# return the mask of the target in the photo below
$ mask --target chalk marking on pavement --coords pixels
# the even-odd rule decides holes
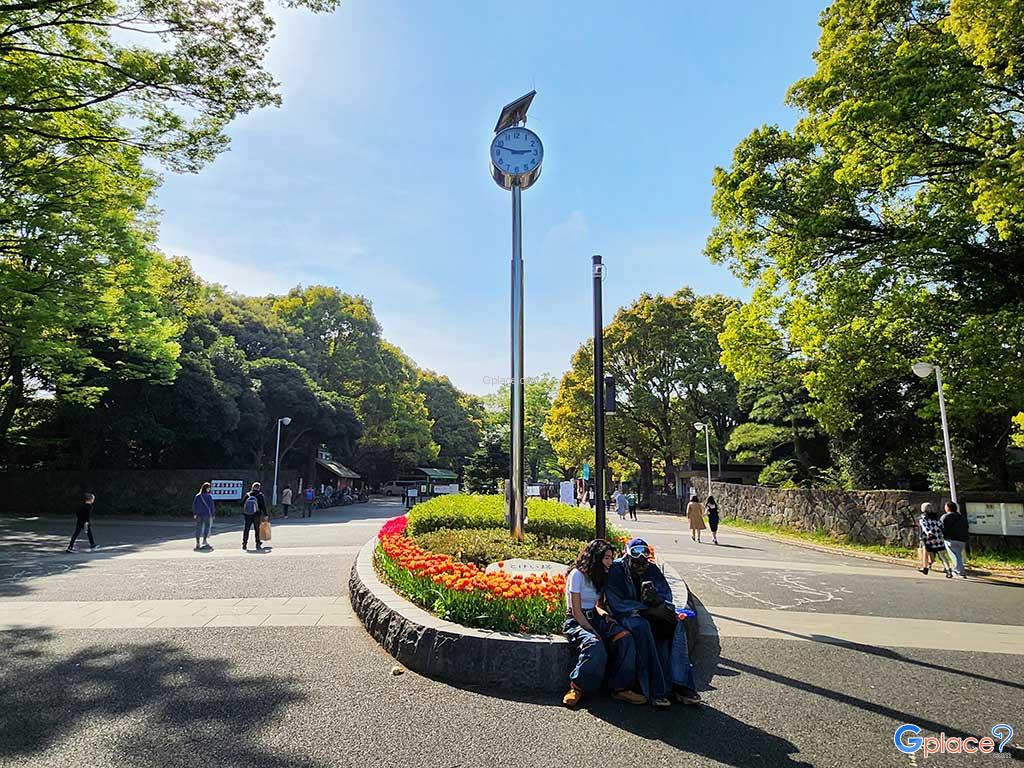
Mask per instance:
[[[708,612],[713,615],[719,637],[775,639],[884,647],[902,647],[1024,655],[1024,626],[944,621],[940,620],[796,612],[781,612],[776,610],[721,607],[707,607]]]
[[[0,631],[27,630],[57,631],[71,629],[177,628],[260,626],[361,626],[345,596],[313,596],[309,597],[187,599],[108,601],[38,601],[0,600]]]
[[[814,561],[786,561],[751,558],[736,558],[661,551],[657,554],[660,559],[679,564],[694,563],[731,567],[752,568],[868,576],[894,578],[926,578],[915,570],[899,566],[883,567],[866,567]]]

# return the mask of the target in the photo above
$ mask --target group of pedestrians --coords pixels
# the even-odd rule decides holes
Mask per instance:
[[[711,494],[707,498],[706,505],[702,504],[697,494],[693,493],[687,506],[686,511],[691,534],[691,539],[697,543],[701,543],[701,534],[703,530],[710,529],[714,545],[718,545],[717,533],[720,520],[717,502]],[[705,511],[707,515],[707,525],[704,517]]]
[[[634,493],[625,494],[620,486],[613,493],[612,500],[616,513],[620,518],[620,520],[624,522],[628,516],[630,520],[637,520],[637,500]]]
[[[669,708],[672,702],[695,704],[700,702],[689,657],[684,621],[685,614],[674,605],[672,591],[663,573],[653,561],[653,551],[642,538],[634,538],[628,542],[625,553],[616,560],[611,544],[601,539],[591,541],[584,548],[567,574],[565,636],[578,652],[577,662],[569,677],[569,688],[562,701],[568,707],[577,707],[584,697],[596,693],[607,680],[613,698],[633,704],[651,703],[657,708]]]
[[[940,518],[932,503],[926,502],[921,505],[921,515],[918,522],[921,564],[919,571],[926,576],[937,559],[941,561],[946,578],[965,578],[964,553],[969,537],[969,522],[960,510],[956,502],[950,501],[945,504],[943,514]]]

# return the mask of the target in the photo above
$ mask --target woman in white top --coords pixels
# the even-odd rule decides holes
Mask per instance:
[[[636,681],[636,653],[631,634],[614,621],[601,605],[601,593],[614,557],[613,549],[607,541],[598,539],[587,544],[568,573],[566,583],[567,615],[563,633],[579,653],[577,662],[570,676],[570,688],[563,698],[563,703],[571,708],[577,706],[585,695],[594,693],[600,688],[608,669],[608,680],[613,697],[630,703],[641,704],[647,702],[644,696],[630,689]]]

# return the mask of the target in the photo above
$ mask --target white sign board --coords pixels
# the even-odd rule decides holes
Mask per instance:
[[[502,572],[514,575],[525,575],[531,573],[541,574],[545,572],[552,576],[559,573],[565,574],[568,569],[567,565],[554,562],[513,558],[502,562],[501,566],[497,563],[490,563],[484,571],[488,573]]]
[[[240,480],[211,480],[211,495],[214,500],[241,500],[243,493],[244,481]]]
[[[418,497],[419,493],[418,489],[414,487],[407,489],[407,497],[414,498]]]
[[[571,506],[575,506],[574,489],[574,485],[573,481],[561,481],[559,488],[559,498],[560,502]]]
[[[539,497],[541,494],[541,485],[527,485],[527,497]]]
[[[965,507],[971,534],[1014,536],[1024,536],[1024,504],[1018,503],[988,502],[968,502]]]
[[[460,494],[460,486],[457,484],[450,484],[448,485],[436,485],[434,488],[434,493],[438,495],[453,494]]]

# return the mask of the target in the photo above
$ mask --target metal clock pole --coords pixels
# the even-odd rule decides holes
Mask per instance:
[[[524,489],[524,292],[524,269],[522,255],[521,187],[517,179],[512,185],[512,251],[511,274],[511,423],[511,530],[516,539],[522,540],[525,508]]]
[[[491,146],[491,175],[497,184],[512,193],[512,232],[510,349],[511,369],[510,408],[511,475],[507,497],[510,530],[516,539],[522,540],[525,518],[524,455],[524,272],[522,249],[521,193],[539,178],[543,155],[543,146],[536,134],[525,128],[526,114],[535,95],[534,90],[503,108],[499,116]]]

